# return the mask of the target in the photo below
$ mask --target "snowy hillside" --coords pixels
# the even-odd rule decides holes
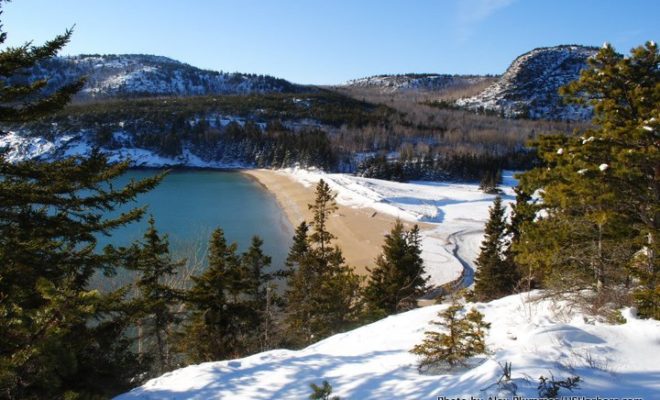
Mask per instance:
[[[486,81],[494,79],[493,77],[473,75],[424,74],[403,74],[401,75],[379,75],[357,79],[346,82],[344,87],[359,88],[374,88],[379,89],[385,93],[401,91],[436,91],[451,88],[461,88],[477,84]]]
[[[588,58],[596,54],[599,49],[592,47],[569,45],[535,49],[518,57],[499,80],[474,97],[459,99],[455,105],[469,109],[481,111],[489,111],[509,117],[522,117],[536,119],[571,120],[584,120],[591,117],[590,109],[562,104],[558,91],[560,87],[578,78],[581,70],[586,67]]]
[[[101,98],[121,96],[166,95],[188,96],[193,95],[233,94],[284,92],[296,92],[302,88],[287,81],[268,76],[237,73],[226,73],[199,69],[165,57],[148,55],[82,55],[78,56],[53,58],[41,64],[30,72],[29,79],[48,77],[49,81],[48,90],[52,90],[66,83],[71,82],[83,76],[87,77],[87,82],[76,98]]]
[[[499,364],[512,363],[512,380],[519,396],[539,397],[536,389],[540,375],[560,379],[577,375],[583,379],[580,388],[571,393],[562,389],[561,395],[656,399],[660,390],[660,325],[658,321],[637,319],[629,309],[622,312],[627,322],[618,326],[595,321],[590,317],[570,310],[565,304],[554,304],[548,300],[532,301],[537,293],[510,296],[488,303],[469,304],[485,314],[485,320],[492,325],[486,340],[491,354],[474,358],[468,368],[441,372],[435,375],[420,375],[416,368],[417,358],[408,351],[422,340],[425,330],[436,329],[429,324],[446,305],[430,306],[387,318],[343,334],[336,335],[299,351],[275,350],[231,361],[220,361],[191,366],[168,373],[116,398],[117,400],[196,399],[305,399],[310,393],[309,384],[326,380],[333,386],[333,393],[344,400],[385,399],[434,399],[440,396],[457,396],[483,398],[498,395],[511,397],[513,393],[500,391],[495,384],[503,373]]]
[[[72,156],[89,156],[96,146],[88,141],[85,137],[85,132],[59,135],[52,141],[44,137],[23,135],[10,131],[4,134],[0,132],[0,151],[5,151],[5,159],[10,162],[16,162],[30,160],[50,161]],[[174,166],[200,168],[237,168],[246,167],[247,165],[236,161],[233,157],[229,156],[215,159],[201,158],[186,148],[177,157],[166,157],[153,150],[135,147],[132,142],[132,136],[128,133],[119,131],[114,133],[113,141],[117,146],[110,148],[102,147],[98,149],[108,156],[110,162],[117,162],[130,160],[133,167],[149,167],[158,168]]]

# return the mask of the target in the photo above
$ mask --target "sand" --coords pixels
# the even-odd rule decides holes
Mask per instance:
[[[370,208],[353,208],[338,204],[338,211],[330,218],[328,230],[337,237],[336,243],[341,249],[348,265],[352,266],[359,275],[368,275],[367,267],[373,267],[375,258],[381,252],[384,237],[392,228],[396,220],[395,217],[377,212]],[[311,221],[311,216],[308,207],[314,200],[314,187],[307,187],[286,174],[278,171],[258,169],[259,170],[244,170],[243,173],[255,179],[274,195],[294,229],[304,220]]]

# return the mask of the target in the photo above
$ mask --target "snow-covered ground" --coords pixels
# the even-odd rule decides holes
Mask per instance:
[[[191,366],[168,373],[116,398],[120,400],[143,399],[305,399],[310,393],[309,384],[326,380],[333,386],[333,393],[345,400],[386,399],[434,399],[440,396],[487,398],[496,395],[512,397],[511,393],[499,392],[494,384],[502,374],[500,364],[512,362],[512,377],[519,396],[539,397],[536,389],[540,375],[560,379],[577,375],[584,381],[574,393],[563,391],[559,394],[576,396],[657,399],[660,392],[660,321],[636,319],[630,310],[624,310],[625,324],[611,325],[598,322],[587,316],[572,311],[564,304],[556,304],[547,300],[528,302],[533,293],[511,296],[488,303],[469,304],[467,310],[474,305],[492,325],[487,338],[490,354],[473,359],[470,367],[434,375],[421,375],[416,368],[417,358],[408,351],[423,339],[425,330],[437,328],[428,324],[445,305],[425,307],[387,318],[343,334],[336,335],[299,351],[275,350],[236,360],[207,363]]]
[[[60,135],[56,140],[51,141],[43,137],[32,137],[10,131],[4,134],[0,134],[0,151],[5,151],[5,159],[11,162],[15,162],[35,159],[40,160],[55,160],[70,156],[85,156],[91,154],[94,146],[82,137],[83,133]],[[236,162],[212,161],[205,161],[186,148],[181,155],[174,157],[168,157],[162,156],[153,151],[143,148],[133,147],[128,143],[122,143],[122,147],[116,149],[100,148],[102,152],[107,155],[110,162],[117,162],[131,159],[132,166],[141,167],[158,168],[176,166],[198,168],[247,168],[247,165]],[[122,132],[114,132],[114,138],[119,141],[130,141],[130,134]]]
[[[433,182],[421,182],[403,183],[357,177],[345,174],[328,174],[312,169],[288,169],[281,172],[292,177],[307,186],[313,186],[321,179],[325,180],[333,190],[338,193],[337,200],[340,204],[358,208],[371,208],[379,212],[395,216],[408,222],[423,222],[433,227],[422,232],[422,254],[427,272],[431,276],[430,284],[441,285],[462,279],[465,286],[471,286],[474,269],[474,260],[478,254],[483,235],[484,226],[488,218],[488,210],[496,196],[483,193],[476,184]],[[512,187],[517,184],[511,171],[504,171],[503,183],[500,187],[505,205],[511,202],[515,199]]]

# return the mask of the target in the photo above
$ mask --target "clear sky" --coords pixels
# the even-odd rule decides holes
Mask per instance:
[[[537,47],[570,44],[600,45],[607,40],[623,53],[647,40],[660,40],[660,0],[322,0],[14,0],[3,7],[2,23],[9,36],[6,44],[14,46],[30,40],[40,43],[76,24],[73,39],[61,54],[100,53],[139,53],[164,55],[202,68],[274,75],[299,83],[334,84],[355,78],[385,73],[428,72],[475,74],[501,74],[516,56]]]

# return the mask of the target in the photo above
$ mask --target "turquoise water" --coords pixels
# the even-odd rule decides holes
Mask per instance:
[[[273,258],[273,268],[281,267],[288,251],[293,233],[293,229],[278,206],[274,198],[255,181],[237,172],[198,170],[171,171],[161,183],[152,191],[139,196],[135,202],[121,209],[125,210],[132,207],[147,205],[148,209],[145,218],[139,222],[114,230],[111,237],[99,238],[99,244],[126,245],[137,239],[141,238],[147,226],[148,215],[153,214],[159,233],[168,233],[171,252],[177,257],[183,257],[193,261],[200,261],[204,254],[212,231],[218,227],[223,229],[228,241],[237,243],[240,251],[247,250],[253,235],[259,235],[264,241],[264,252]],[[141,179],[154,175],[158,171],[148,170],[131,170],[117,180],[116,184],[125,184],[131,179]]]

